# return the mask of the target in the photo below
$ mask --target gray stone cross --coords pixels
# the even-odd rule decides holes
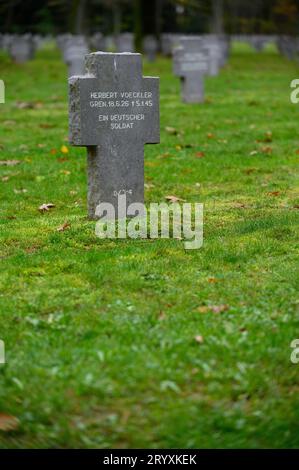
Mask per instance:
[[[173,65],[174,74],[181,78],[182,96],[183,101],[187,103],[199,103],[204,101],[204,75],[208,73],[209,69],[209,49],[206,47],[202,38],[180,38],[180,46],[174,49],[173,60],[174,60]]]
[[[144,143],[159,143],[159,79],[154,77],[142,77],[142,58],[141,54],[96,52],[86,56],[86,75],[71,77],[69,81],[69,112],[70,144],[77,146],[87,146],[88,182],[88,213],[90,218],[95,219],[96,206],[101,202],[110,203],[114,206],[117,215],[118,195],[126,194],[127,206],[133,202],[144,203]]]

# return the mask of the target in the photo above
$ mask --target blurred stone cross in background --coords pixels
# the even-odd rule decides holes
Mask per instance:
[[[174,49],[173,58],[173,66],[174,74],[181,78],[181,92],[183,101],[187,103],[200,103],[204,101],[204,75],[208,74],[209,70],[209,59],[210,55],[209,50],[206,46],[202,38],[190,38],[182,37],[180,40],[180,45]]]
[[[84,63],[85,55],[89,53],[88,45],[85,38],[82,36],[72,36],[66,37],[62,44],[62,49],[64,60],[68,67],[68,76],[80,75],[84,73]]]
[[[69,109],[70,143],[75,146],[87,146],[88,184],[88,214],[91,219],[97,218],[95,213],[98,203],[110,203],[114,206],[116,217],[123,217],[118,212],[118,195],[126,194],[127,204],[144,202],[144,143],[159,143],[159,79],[155,77],[142,77],[142,55],[133,53],[113,53],[97,52],[86,55],[86,75],[80,77],[76,76],[69,78]]]

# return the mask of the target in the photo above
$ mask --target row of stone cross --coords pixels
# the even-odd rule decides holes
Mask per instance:
[[[36,51],[46,43],[55,39],[67,65],[73,59],[77,64],[80,62],[78,56],[81,54],[83,56],[90,51],[134,52],[134,37],[132,33],[124,33],[117,36],[105,36],[99,32],[88,37],[65,34],[61,34],[54,38],[50,35],[46,36],[27,34],[22,35],[0,34],[0,49],[4,50],[9,53],[13,61],[20,63],[33,59]],[[270,35],[234,35],[232,36],[225,35],[217,37],[224,43],[229,44],[233,41],[243,42],[247,43],[258,52],[262,51],[268,43],[275,43],[280,53],[289,59],[295,59],[299,54],[299,38],[283,35],[278,36]],[[153,62],[158,52],[165,56],[171,56],[175,48],[180,45],[182,35],[177,33],[165,33],[161,35],[161,42],[159,43],[155,36],[151,35],[146,36],[143,41],[143,50],[147,60]],[[213,35],[203,35],[200,37],[213,40]],[[69,65],[71,76],[74,70],[72,65]]]

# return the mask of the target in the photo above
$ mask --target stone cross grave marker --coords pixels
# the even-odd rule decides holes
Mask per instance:
[[[219,70],[222,64],[223,60],[222,56],[223,52],[220,42],[220,41],[217,36],[213,35],[208,35],[204,37],[206,47],[208,48],[210,57],[209,58],[209,75],[212,76],[216,76],[219,74]]]
[[[116,44],[116,51],[120,53],[123,52],[134,52],[135,48],[134,47],[134,35],[131,33],[122,33],[117,36],[115,40]]]
[[[156,57],[158,49],[158,42],[155,36],[151,35],[149,35],[144,38],[143,43],[143,49],[148,61],[153,63],[156,59]]]
[[[180,46],[174,49],[173,60],[174,58],[173,66],[174,74],[181,78],[181,88],[183,101],[187,103],[199,103],[204,101],[204,75],[208,73],[209,69],[209,49],[206,47],[202,38],[181,38],[180,42]]]
[[[98,33],[95,33],[90,37],[89,42],[92,50],[95,51],[106,51],[106,41],[104,35],[100,32],[96,32]]]
[[[83,36],[74,36],[65,39],[63,46],[63,54],[64,60],[68,67],[68,76],[70,77],[74,75],[80,75],[84,73],[84,65],[85,55],[88,54],[89,50],[86,40]]]
[[[8,47],[10,56],[14,62],[21,64],[33,59],[35,52],[35,47],[33,38],[31,34],[26,34],[22,35],[14,35],[11,40]]]
[[[88,214],[91,219],[96,219],[96,207],[100,202],[112,204],[115,210],[116,217],[122,218],[124,214],[118,214],[118,195],[125,194],[127,204],[144,202],[144,143],[159,143],[159,77],[142,77],[142,55],[133,53],[113,53],[97,52],[86,55],[86,76],[69,78],[69,111],[70,143],[75,146],[87,146],[88,186]]]

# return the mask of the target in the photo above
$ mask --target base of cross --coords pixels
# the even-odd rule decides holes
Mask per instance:
[[[118,154],[123,147],[115,144],[104,151],[101,146],[87,147],[87,167],[88,189],[87,199],[88,211],[88,218],[92,220],[96,220],[100,217],[97,208],[100,203],[111,204],[114,209],[115,219],[122,218],[122,214],[118,214],[118,202],[119,196],[126,195],[126,207],[121,211],[126,213],[129,206],[134,203],[144,203],[144,148],[143,144],[132,146],[129,154],[130,158],[128,159],[123,158],[124,154]]]

